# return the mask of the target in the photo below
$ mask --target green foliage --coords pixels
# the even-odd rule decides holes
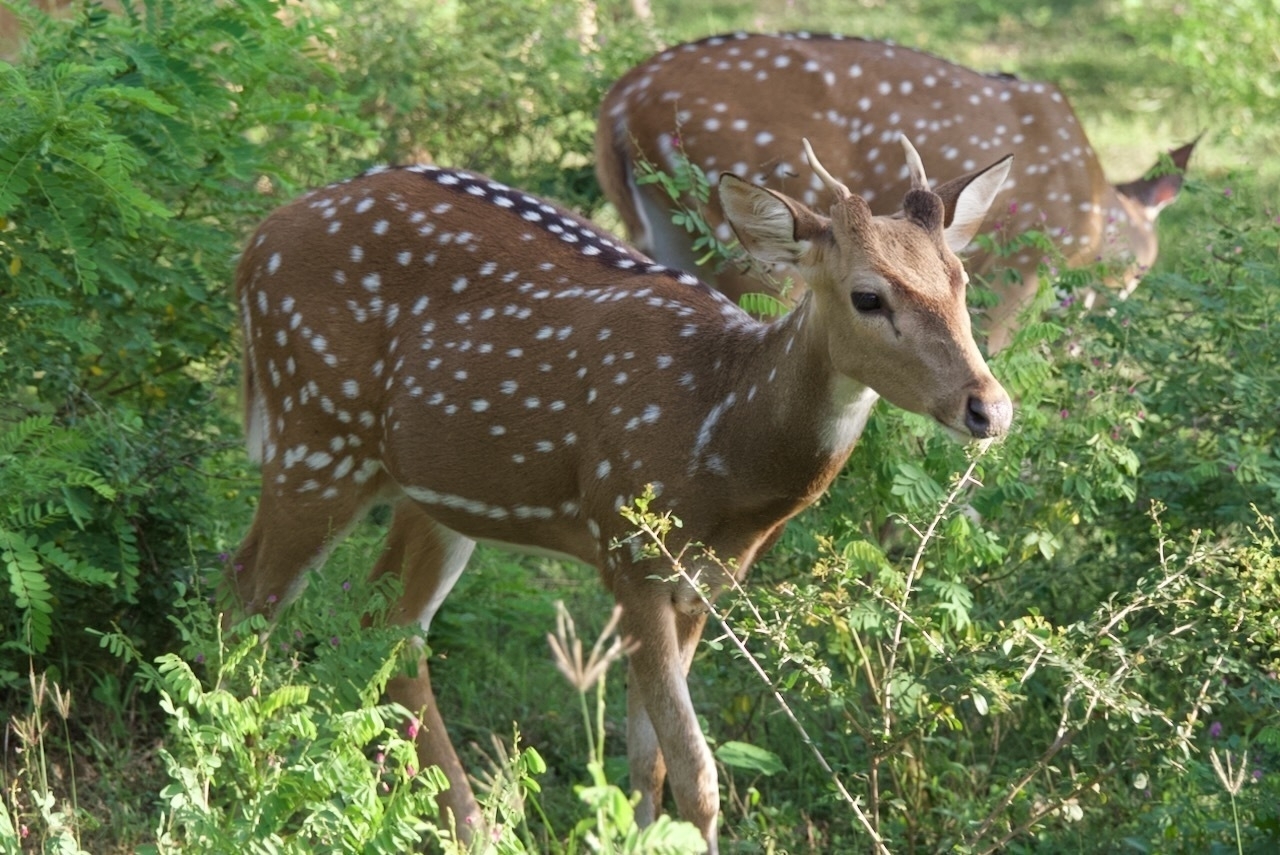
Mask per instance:
[[[107,588],[117,583],[117,575],[67,553],[56,540],[42,535],[43,531],[65,521],[81,527],[91,516],[88,503],[94,498],[111,501],[116,493],[103,477],[80,463],[88,445],[78,433],[56,425],[50,416],[34,416],[17,423],[0,435],[0,496],[4,497],[0,510],[0,556],[6,568],[10,592],[19,611],[20,634],[5,643],[5,647],[29,655],[46,649],[52,637],[55,594],[50,580],[51,570],[72,585]],[[112,520],[120,544],[132,542],[119,520]],[[16,671],[0,672],[0,682],[11,684],[17,679]]]
[[[1123,5],[1125,21],[1135,30],[1145,33],[1144,49],[1160,61],[1185,72],[1184,79],[1189,86],[1187,107],[1198,111],[1201,122],[1226,119],[1230,134],[1249,137],[1280,118],[1280,77],[1262,70],[1276,68],[1275,44],[1280,43],[1280,5],[1274,0],[1190,0],[1186,2],[1142,2],[1127,0]]]
[[[29,9],[33,34],[18,62],[0,69],[0,101],[6,105],[0,136],[0,291],[5,297],[3,340],[0,344],[0,431],[4,460],[0,516],[8,571],[0,616],[16,644],[0,655],[0,672],[13,675],[16,652],[55,654],[50,645],[70,638],[78,627],[115,615],[141,636],[154,631],[137,625],[134,615],[162,612],[190,530],[203,520],[217,486],[200,470],[237,435],[220,405],[235,318],[225,293],[242,231],[278,201],[270,192],[315,182],[348,145],[366,135],[362,124],[342,117],[343,101],[314,87],[330,79],[311,48],[322,35],[296,14],[287,26],[275,2],[256,0],[209,4],[185,0],[150,0],[113,15],[92,4],[57,22]]]
[[[403,667],[402,656],[412,649],[401,630],[358,631],[362,603],[386,603],[386,591],[359,589],[354,594],[331,583],[303,598],[302,622],[287,621],[266,630],[259,618],[235,628],[237,638],[223,638],[208,601],[196,591],[180,593],[172,619],[187,642],[184,654],[167,653],[147,662],[123,633],[101,634],[101,645],[132,663],[157,695],[170,727],[160,755],[171,782],[160,791],[162,815],[153,852],[225,852],[243,848],[267,852],[400,852],[438,834],[427,820],[436,814],[434,798],[448,783],[439,769],[417,770],[415,746],[403,726],[413,718],[402,708],[377,704],[389,678]],[[316,622],[320,597],[340,605],[333,620]]]
[[[1168,522],[1181,528],[1206,528],[1221,532],[1236,531],[1252,520],[1251,506],[1266,509],[1280,508],[1280,423],[1265,402],[1280,400],[1280,349],[1277,345],[1280,293],[1275,286],[1280,228],[1277,212],[1245,175],[1235,175],[1213,185],[1192,185],[1193,200],[1204,209],[1202,224],[1188,237],[1194,252],[1185,253],[1179,265],[1151,275],[1142,287],[1154,298],[1133,301],[1113,318],[1090,319],[1100,335],[1127,362],[1135,393],[1143,401],[1140,440],[1132,445],[1143,462],[1142,492],[1168,506]]]
[[[410,0],[353,0],[321,5],[335,29],[335,63],[342,75],[342,88],[360,100],[361,110],[379,128],[380,142],[374,157],[390,163],[429,158],[443,164],[474,169],[577,208],[595,208],[601,200],[594,173],[595,114],[607,88],[625,71],[651,53],[657,45],[655,37],[631,18],[623,2],[479,0],[421,3]]]

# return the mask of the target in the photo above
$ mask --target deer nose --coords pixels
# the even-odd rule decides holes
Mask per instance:
[[[965,416],[965,426],[974,438],[998,437],[1008,432],[1012,419],[1012,404],[1006,395],[989,401],[971,395],[967,401]]]

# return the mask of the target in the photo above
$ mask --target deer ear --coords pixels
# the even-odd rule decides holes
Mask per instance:
[[[800,203],[781,194],[757,186],[726,172],[720,177],[718,188],[722,208],[728,221],[744,248],[756,259],[768,263],[796,264],[807,248],[808,243],[830,232],[830,221]]]
[[[944,224],[944,238],[951,251],[958,253],[966,247],[979,230],[982,223],[1011,169],[1013,156],[1009,155],[985,169],[969,173],[938,186],[933,192],[941,198],[945,207]]]
[[[1153,221],[1161,210],[1176,199],[1182,186],[1189,159],[1199,138],[1177,149],[1171,150],[1156,163],[1144,178],[1131,182],[1114,185],[1117,191],[1142,205],[1148,218]]]

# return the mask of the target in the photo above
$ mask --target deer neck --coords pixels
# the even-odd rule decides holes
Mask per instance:
[[[742,332],[748,340],[736,353],[734,369],[711,397],[715,401],[698,430],[689,463],[690,475],[702,470],[710,474],[732,474],[749,482],[757,479],[742,473],[767,473],[757,486],[776,497],[809,498],[825,489],[850,454],[879,395],[874,390],[840,374],[833,366],[826,331],[818,317],[818,307],[812,294],[807,294],[792,312],[769,325],[754,325]]]

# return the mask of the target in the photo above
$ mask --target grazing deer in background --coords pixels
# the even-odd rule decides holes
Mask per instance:
[[[908,175],[896,159],[892,144],[899,134],[908,134],[936,171],[966,172],[1002,153],[1014,153],[1018,164],[996,202],[986,231],[1009,238],[1035,228],[1049,235],[1071,267],[1113,261],[1120,270],[1111,286],[1127,297],[1158,253],[1154,222],[1159,211],[1176,197],[1194,143],[1168,153],[1178,173],[1111,186],[1070,106],[1055,86],[1002,75],[985,75],[921,52],[882,42],[809,34],[757,35],[739,33],[672,47],[625,74],[612,88],[602,105],[597,134],[597,173],[606,196],[616,207],[635,245],[665,264],[695,270],[691,235],[670,222],[671,202],[658,185],[637,185],[635,164],[642,159],[670,172],[679,150],[711,177],[729,171],[813,205],[826,205],[831,197],[814,175],[799,168],[801,134],[823,151],[833,176],[857,189],[877,213],[890,213],[907,186]],[[986,327],[992,352],[1008,343],[1018,313],[1036,294],[1042,252],[1027,248],[1008,258],[977,250],[964,258],[970,272],[989,276],[1000,302],[988,311]],[[730,298],[769,287],[730,266],[719,273],[702,270]],[[731,237],[722,209],[713,201],[706,216],[722,241]]]
[[[831,199],[826,214],[726,173],[718,183],[724,213],[747,250],[762,261],[794,266],[810,285],[792,313],[766,325],[693,276],[658,265],[566,210],[470,172],[426,166],[378,170],[312,193],[272,214],[252,237],[237,270],[237,296],[244,329],[247,446],[262,468],[261,502],[235,562],[243,567],[230,581],[245,610],[269,612],[297,594],[307,569],[318,565],[372,503],[394,505],[392,528],[373,573],[397,573],[404,582],[396,617],[427,629],[479,540],[563,556],[595,567],[622,608],[620,633],[638,645],[628,660],[628,752],[641,823],[653,821],[668,777],[677,807],[716,850],[719,797],[715,766],[688,693],[687,674],[706,617],[702,592],[711,597],[741,576],[793,516],[822,495],[849,455],[878,397],[934,420],[966,441],[1000,437],[1011,425],[1012,404],[974,344],[965,300],[967,276],[954,251],[970,241],[1011,167],[1009,157],[930,191],[919,157],[903,137],[912,182],[899,217],[879,217],[808,155]],[[417,746],[422,764],[439,764],[452,784],[440,800],[465,837],[480,813],[440,716],[424,658],[415,677],[398,677],[388,689],[392,699],[424,715]],[[715,554],[690,561],[706,590],[670,578],[674,568],[612,543],[632,533],[618,511],[648,486],[657,497],[652,507],[683,519],[669,546],[697,543]]]

